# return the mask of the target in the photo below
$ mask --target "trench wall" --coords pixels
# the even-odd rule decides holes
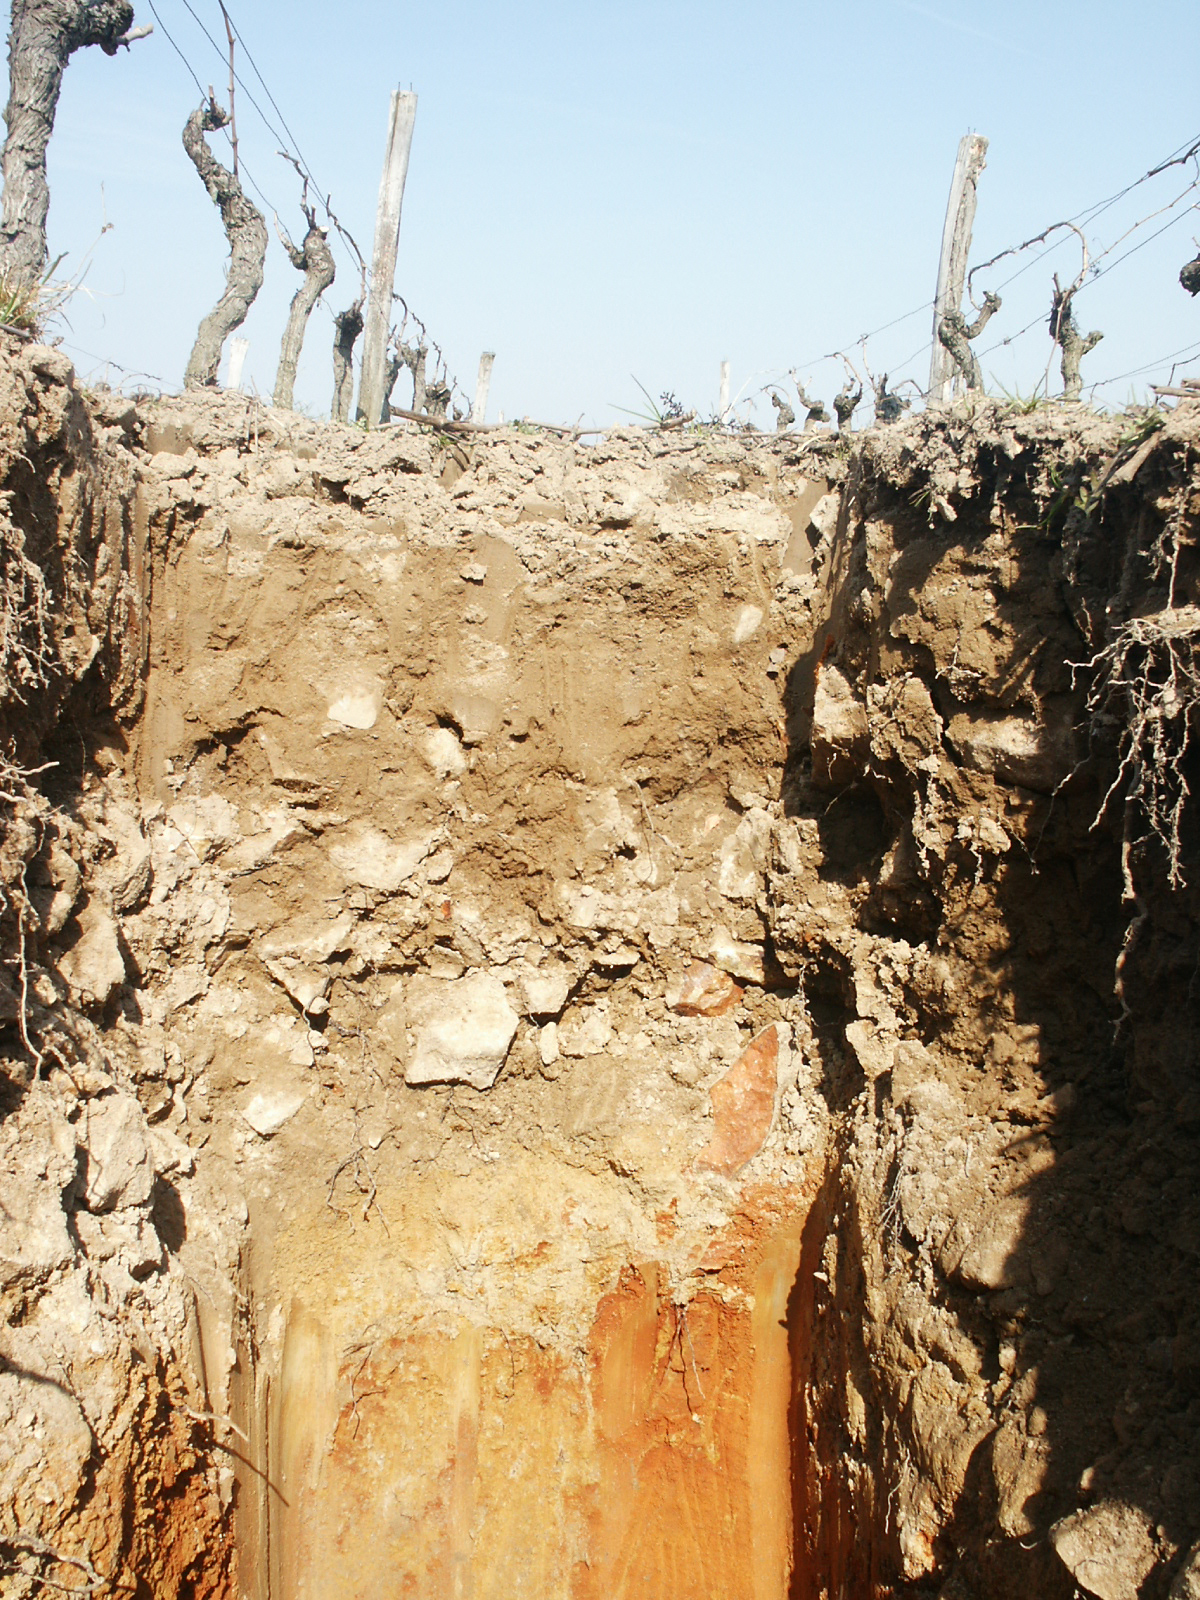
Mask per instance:
[[[44,891],[4,933],[40,989],[26,1021],[59,1051],[33,1080],[12,1036],[12,1194],[37,1179],[60,1254],[26,1245],[9,1277],[12,1413],[41,1401],[69,1282],[80,1327],[108,1328],[164,1399],[122,1423],[146,1470],[126,1472],[124,1524],[89,1487],[96,1447],[80,1433],[75,1485],[7,1527],[12,1564],[53,1576],[90,1524],[110,1530],[95,1553],[159,1593],[754,1596],[1050,1593],[1165,1594],[1197,1536],[1189,1454],[1192,1028],[1176,984],[1192,940],[1191,903],[1148,843],[1092,823],[1120,756],[1120,706],[1096,721],[1077,672],[1131,612],[1187,603],[1191,439],[1182,417],[1151,438],[1081,412],[918,419],[863,440],[615,436],[596,449],[511,431],[470,448],[399,429],[365,436],[220,395],[132,409],[102,398],[77,411],[94,487],[116,470],[132,673],[105,644],[58,683],[37,753],[60,763],[36,792],[24,859]],[[0,1464],[34,1509],[46,1466]]]
[[[171,889],[134,941],[149,978],[175,990],[187,1059],[203,1062],[209,1180],[245,1195],[247,1318],[234,1381],[267,1476],[239,1474],[241,1581],[261,1595],[574,1593],[783,1594],[792,1564],[787,1313],[817,1127],[802,1100],[797,992],[770,958],[763,879],[785,748],[778,696],[785,608],[802,624],[814,545],[837,506],[822,472],[776,454],[616,444],[598,452],[520,436],[469,456],[403,431],[377,440],[300,428],[239,451],[244,412],[229,406],[152,431],[143,494],[156,571],[147,701],[134,758]],[[183,937],[164,955],[163,918]]]
[[[863,443],[844,493],[823,615],[810,656],[795,663],[787,694],[794,753],[784,780],[784,813],[795,819],[770,890],[776,954],[803,981],[835,1133],[821,1190],[810,1211],[793,1307],[796,1395],[796,1596],[867,1594],[1174,1596],[1196,1583],[1194,1300],[1198,1252],[1196,1086],[1194,823],[1172,838],[1130,794],[1178,796],[1196,777],[1183,684],[1195,649],[1194,415],[1102,420],[1080,410],[1019,417],[986,406],[918,434],[881,434]]]

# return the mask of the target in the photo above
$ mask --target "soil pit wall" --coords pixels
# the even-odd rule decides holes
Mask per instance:
[[[74,1479],[39,1501],[47,1468],[10,1456],[12,1565],[65,1579],[73,1552],[164,1594],[724,1595],[1091,1593],[1134,1600],[1185,1582],[1198,1499],[1186,1448],[1192,1375],[1187,1289],[1091,1313],[1094,1281],[1193,1283],[1191,1022],[1171,976],[1187,964],[1194,918],[1147,841],[1126,850],[1146,936],[1131,948],[1119,837],[1090,827],[1120,754],[1073,673],[1134,610],[1162,606],[1160,545],[1179,551],[1165,603],[1187,603],[1191,445],[1184,419],[1129,443],[1120,423],[1069,413],[916,419],[847,448],[830,439],[613,438],[598,450],[513,432],[468,448],[401,429],[366,436],[228,398],[85,408],[58,372],[21,402],[72,471],[69,518],[97,650],[62,651],[59,722],[31,752],[60,762],[15,839],[44,897],[10,932],[33,980],[32,1042],[55,1042],[36,1079],[12,1055],[12,1195],[40,1194],[53,1239],[23,1239],[8,1273],[11,1415],[43,1393],[71,1286],[75,1324],[162,1399],[113,1423],[147,1461],[108,1503],[89,1486],[97,1407],[83,1403]],[[98,1380],[66,1369],[84,1403]],[[1112,983],[1124,950],[1126,1011]]]
[[[185,1208],[218,1219],[239,1252],[234,1291],[195,1297],[203,1401],[232,1465],[239,1585],[247,1595],[641,1593],[783,1595],[792,1565],[787,1310],[822,1112],[803,1086],[803,1007],[771,956],[763,889],[785,747],[777,686],[788,628],[804,624],[813,556],[837,509],[823,470],[776,450],[615,441],[601,452],[518,435],[468,455],[406,430],[368,438],[216,402],[163,408],[150,422],[135,512],[154,570],[146,698],[127,759],[152,862],[153,888],[120,927],[140,996],[129,1039],[157,1027],[191,1080],[158,1117],[200,1152]],[[221,1271],[190,1229],[176,1260],[205,1285]]]

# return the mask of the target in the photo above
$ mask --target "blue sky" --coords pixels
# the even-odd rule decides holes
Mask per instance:
[[[731,361],[734,391],[750,398],[793,368],[827,401],[842,383],[837,349],[859,360],[858,336],[915,311],[866,345],[871,369],[925,382],[937,256],[956,143],[968,129],[989,137],[971,259],[979,261],[1107,198],[1200,134],[1196,90],[1200,37],[1194,0],[1149,0],[1141,6],[1077,0],[774,0],[640,0],[429,4],[234,0],[230,12],[315,176],[368,256],[391,89],[413,87],[419,97],[396,284],[445,350],[450,370],[469,395],[480,351],[497,351],[490,415],[609,424],[643,402],[633,379],[708,413],[717,405],[719,361]],[[227,250],[218,215],[181,148],[180,129],[200,95],[162,29],[112,60],[93,48],[75,55],[67,72],[50,156],[52,253],[68,252],[60,273],[76,269],[107,221],[63,336],[82,373],[178,388],[198,322],[219,296]],[[1083,369],[1100,402],[1117,405],[1166,375],[1177,349],[1200,360],[1200,306],[1178,287],[1178,267],[1197,251],[1200,188],[1111,250],[1076,301],[1079,324],[1106,335]],[[989,387],[1030,392],[1046,370],[1050,273],[1075,274],[1079,247],[1063,234],[1055,251],[1003,289],[1004,307],[979,342]],[[242,332],[251,342],[244,383],[269,396],[288,302],[300,279],[273,238],[262,291]],[[354,297],[358,273],[341,252],[338,279],[311,321],[296,397],[312,414],[328,414],[332,315]],[[237,122],[243,163],[297,238],[299,184],[244,96]],[[1087,227],[1094,257],[1196,179],[1194,162],[1143,184]],[[160,18],[204,84],[222,90],[228,71],[181,0],[154,0]],[[217,0],[189,0],[214,37],[224,40]],[[1032,251],[980,278],[982,290],[1030,263]],[[273,121],[276,116],[244,55],[238,70]],[[751,418],[769,428],[775,415],[761,396]],[[134,0],[138,24],[156,21],[146,0]]]

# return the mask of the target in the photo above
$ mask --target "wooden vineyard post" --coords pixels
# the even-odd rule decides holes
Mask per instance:
[[[392,93],[388,138],[378,200],[369,296],[366,310],[362,365],[357,416],[370,427],[379,424],[384,396],[387,347],[391,325],[392,304],[402,207],[417,104],[417,94],[397,90]]]
[[[485,421],[492,370],[495,358],[495,352],[483,352],[479,362],[476,388],[469,419],[473,423],[482,425]]]
[[[719,410],[720,425],[724,427],[728,425],[730,404],[730,375],[731,365],[728,360],[723,360],[720,365]]]
[[[988,141],[980,135],[967,134],[960,140],[944,225],[933,319],[933,345],[927,401],[932,404],[947,402],[950,398],[956,366],[952,356],[942,343],[939,334],[942,317],[960,310],[976,206],[978,178],[984,168]]]
[[[240,390],[244,367],[249,348],[250,341],[236,337],[230,340],[230,348],[227,387],[232,390]]]

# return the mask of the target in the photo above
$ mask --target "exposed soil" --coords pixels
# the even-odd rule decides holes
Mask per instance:
[[[465,445],[400,426],[365,435],[219,394],[141,405],[79,394],[61,357],[13,347],[0,400],[5,562],[3,945],[2,1295],[0,1593],[130,1585],[145,1595],[591,1597],[1162,1596],[1200,1592],[1197,1148],[1195,850],[1189,805],[1196,492],[1190,407],[1154,431],[1075,408],[926,415],[856,439],[621,433],[594,447],[508,429]]]

